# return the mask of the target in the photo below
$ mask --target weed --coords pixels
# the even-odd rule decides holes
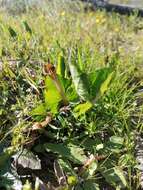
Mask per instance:
[[[119,16],[114,13],[110,14],[103,11],[89,12],[84,13],[84,4],[78,2],[77,4],[68,2],[59,4],[55,1],[50,1],[42,6],[23,10],[23,14],[11,15],[12,12],[7,13],[1,12],[0,17],[0,56],[1,60],[0,65],[0,115],[1,119],[0,138],[0,164],[1,168],[0,175],[1,180],[0,187],[8,189],[16,189],[16,184],[19,184],[19,189],[35,188],[56,189],[105,189],[140,189],[138,161],[135,156],[136,138],[136,133],[142,133],[142,57],[142,19],[134,16]],[[39,169],[34,170],[34,166]]]

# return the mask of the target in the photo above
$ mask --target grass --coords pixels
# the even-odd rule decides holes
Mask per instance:
[[[141,173],[136,157],[137,151],[136,144],[137,134],[142,135],[142,115],[143,111],[142,102],[142,93],[138,91],[143,87],[142,63],[143,21],[135,15],[127,16],[121,16],[117,14],[97,10],[96,12],[84,11],[84,4],[65,1],[59,4],[57,0],[46,4],[40,8],[34,5],[20,13],[12,15],[12,8],[7,12],[2,10],[0,14],[0,55],[2,63],[0,77],[0,125],[0,152],[1,150],[0,163],[1,169],[0,176],[1,180],[0,187],[8,189],[30,189],[32,188],[36,190],[43,185],[45,189],[105,189],[141,189],[140,177]],[[59,75],[66,71],[66,76],[60,78],[60,82],[66,92],[65,94],[68,99],[68,106],[63,106],[64,102],[60,99],[59,93],[55,87],[51,78],[47,78],[44,67],[48,60],[57,67],[61,64],[63,70],[57,71]],[[110,71],[106,77],[104,72],[108,69],[115,73],[107,86],[107,81]],[[85,85],[84,77],[87,77],[92,86]],[[99,87],[106,90],[103,94],[99,92]],[[92,84],[98,74],[100,74],[96,83]],[[94,96],[96,96],[96,101],[91,101]],[[48,108],[44,107],[47,102]],[[42,165],[40,168],[39,159]],[[85,96],[89,92],[89,97]],[[69,67],[73,64],[73,68]],[[92,106],[88,102],[92,102]],[[80,69],[77,69],[77,64]],[[76,71],[78,76],[75,76]]]

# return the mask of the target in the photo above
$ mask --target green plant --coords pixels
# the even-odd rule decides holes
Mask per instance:
[[[1,174],[1,187],[11,188],[15,189],[15,182],[19,184],[20,188],[26,184],[36,188],[44,187],[51,190],[56,188],[65,189],[104,189],[105,187],[111,189],[138,189],[140,186],[140,172],[136,158],[136,133],[142,131],[142,95],[141,91],[142,87],[142,19],[134,16],[121,16],[100,11],[93,12],[89,11],[84,12],[84,4],[67,1],[58,3],[55,1],[43,1],[44,5],[42,8],[42,3],[34,10],[33,5],[26,10],[21,14],[13,16],[9,13],[1,11],[0,18],[0,56],[1,58],[0,67],[0,148],[1,156],[0,163],[8,174]],[[7,148],[12,146],[17,151],[12,154],[6,154]],[[45,64],[48,69],[45,73],[43,70]],[[35,165],[38,171],[33,170]],[[22,169],[18,170],[20,165],[22,165]],[[48,57],[51,63],[47,63]],[[50,68],[52,72],[48,72]],[[16,167],[13,163],[17,163]],[[8,161],[4,163],[3,160]]]

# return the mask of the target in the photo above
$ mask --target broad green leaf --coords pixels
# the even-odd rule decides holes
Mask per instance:
[[[111,136],[109,140],[106,144],[108,150],[109,149],[111,151],[118,153],[120,152],[122,147],[123,147],[124,139],[124,138],[116,136],[112,136],[112,138]]]
[[[99,185],[92,180],[88,180],[84,182],[83,185],[83,190],[100,190]]]
[[[100,92],[102,96],[108,89],[108,87],[110,83],[114,73],[113,71],[112,73],[110,73],[105,81],[101,84],[100,91]]]
[[[61,102],[61,97],[57,95],[56,97],[56,93],[53,91],[50,90],[46,91],[45,89],[44,93],[45,101],[47,108],[49,108],[52,113],[55,114],[58,112],[58,107],[60,100]]]
[[[76,174],[73,169],[71,165],[68,160],[64,159],[58,159],[58,162],[60,166],[61,166],[63,170],[66,174],[66,175],[71,176],[76,176]]]
[[[51,110],[51,112],[55,114],[55,112],[56,114],[58,110],[58,106],[61,100],[62,100],[61,97],[61,96],[58,91],[53,80],[48,76],[47,76],[45,80],[46,89],[44,90],[44,94],[45,102],[46,106]]]
[[[75,91],[72,87],[72,83],[71,79],[68,79],[63,77],[59,75],[56,76],[58,76],[58,80],[59,80],[67,96],[67,92],[69,88],[72,88],[71,91]]]
[[[73,102],[73,101],[77,101],[79,98],[77,93],[72,83],[66,90],[66,93],[68,101]]]
[[[123,145],[124,141],[124,138],[117,136],[111,136],[110,138],[110,142],[115,143],[113,144],[118,144]]]
[[[88,172],[90,176],[93,176],[97,168],[97,162],[95,161],[91,163],[88,169]]]
[[[72,78],[73,84],[74,82],[75,89],[78,95],[84,100],[88,100],[90,99],[89,92],[88,94],[89,89],[87,88],[89,88],[87,76],[86,74],[81,72],[78,66],[79,65],[73,64],[75,63],[70,63],[69,65],[70,71]]]
[[[73,163],[78,164],[83,164],[86,160],[87,158],[84,153],[83,149],[75,145],[70,144],[70,145],[57,144],[47,143],[45,144],[44,145],[44,146],[46,150],[46,151],[50,151],[58,154],[64,158],[66,158],[72,161]]]
[[[125,188],[127,186],[127,182],[125,176],[124,177],[124,172],[118,167],[114,167],[109,169],[108,169],[102,172],[102,174],[107,182],[115,187],[119,186],[123,188]]]
[[[74,109],[75,116],[78,117],[81,115],[85,114],[88,110],[92,108],[93,104],[92,103],[88,101],[88,102],[83,103],[76,106]]]
[[[102,142],[100,138],[101,137],[97,137],[94,139],[87,137],[86,140],[85,138],[83,142],[80,142],[81,146],[85,148],[83,149],[85,149],[91,152],[95,152],[95,149],[98,148],[96,147],[102,143]]]
[[[45,104],[41,103],[41,104],[37,106],[37,107],[32,110],[30,114],[33,116],[39,115],[42,116],[40,115],[45,116],[47,114],[47,110]]]
[[[63,55],[60,54],[58,57],[57,71],[56,71],[58,75],[63,77],[64,79],[65,75],[65,71],[66,69],[65,65],[65,61]]]
[[[69,150],[70,149],[71,154],[78,160],[79,160],[80,163],[81,161],[82,165],[87,159],[87,157],[86,157],[82,148],[76,145],[72,144],[68,144],[67,146]]]
[[[110,68],[101,68],[103,69],[99,69],[92,73],[89,73],[88,77],[90,82],[90,92],[92,99],[95,99],[99,94],[102,95],[103,95],[108,88],[109,82],[110,84],[111,79],[113,76],[113,70]]]

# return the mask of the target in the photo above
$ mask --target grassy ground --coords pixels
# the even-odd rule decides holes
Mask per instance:
[[[121,16],[113,13],[111,14],[101,11],[91,12],[84,9],[84,4],[52,1],[40,8],[33,5],[31,9],[27,8],[20,13],[14,12],[10,8],[9,12],[1,11],[0,16],[0,55],[1,59],[0,68],[0,154],[0,176],[1,180],[0,184],[1,188],[12,189],[27,189],[67,189],[83,189],[88,190],[101,189],[141,189],[141,172],[139,166],[137,156],[139,152],[141,160],[143,159],[139,149],[141,146],[138,139],[141,139],[143,110],[142,102],[143,70],[143,45],[143,22],[142,18],[138,18],[134,15],[128,16]],[[61,92],[55,85],[56,80],[52,78],[54,70],[47,77],[47,70],[44,70],[44,65],[48,63],[48,60],[57,67],[57,76],[64,89],[61,97]],[[67,102],[65,102],[64,96],[66,96]],[[52,66],[48,64],[48,69]],[[88,80],[89,84],[85,84]]]

